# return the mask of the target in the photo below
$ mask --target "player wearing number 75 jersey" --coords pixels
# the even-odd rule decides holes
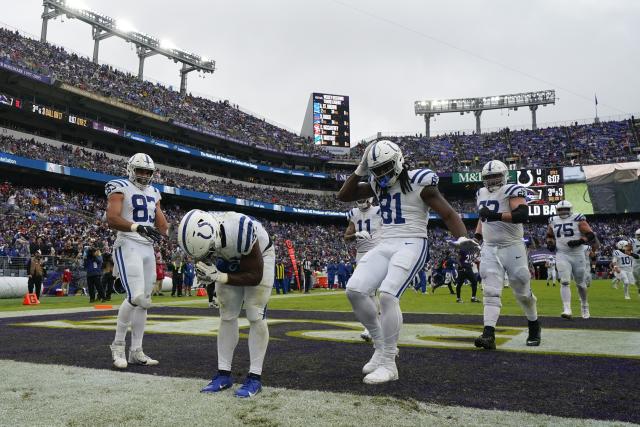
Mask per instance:
[[[366,148],[360,163],[355,171],[346,181],[339,192],[338,199],[346,202],[360,200],[376,196],[380,204],[382,226],[379,232],[379,243],[363,256],[348,283],[346,292],[357,318],[368,330],[374,342],[375,351],[371,359],[363,366],[364,382],[368,384],[382,383],[399,379],[395,360],[398,340],[402,324],[402,315],[399,304],[399,298],[428,260],[427,226],[429,209],[433,209],[442,219],[457,240],[457,245],[469,250],[477,246],[476,242],[465,237],[466,230],[459,216],[438,191],[438,176],[429,169],[408,170],[399,147],[391,141],[381,140],[372,143]],[[373,294],[379,289],[380,301],[380,318]],[[359,182],[368,175],[368,183]]]
[[[106,216],[109,227],[118,233],[113,249],[113,256],[116,272],[126,290],[127,296],[119,308],[115,338],[111,347],[113,363],[116,368],[123,369],[127,367],[127,360],[125,356],[125,337],[131,324],[131,342],[128,363],[147,365],[157,365],[158,361],[152,359],[145,355],[142,349],[142,343],[147,314],[147,310],[151,305],[151,294],[156,278],[156,264],[153,244],[159,242],[168,230],[168,224],[160,206],[161,193],[150,185],[155,171],[153,160],[145,153],[137,153],[130,158],[127,165],[128,179],[117,179],[108,182],[104,188],[108,201]]]
[[[524,311],[528,321],[529,334],[526,342],[527,346],[538,346],[540,342],[540,326],[538,322],[536,299],[530,287],[530,274],[526,249],[523,239],[523,224],[528,218],[528,208],[526,204],[527,189],[517,184],[507,184],[508,168],[502,161],[492,160],[483,167],[481,174],[484,185],[477,193],[477,206],[480,218],[476,230],[476,239],[484,241],[480,256],[480,273],[484,287],[484,327],[483,334],[475,340],[475,346],[487,349],[495,349],[495,328],[501,311],[501,296],[505,274],[508,274],[509,282],[516,300]]]
[[[558,272],[561,284],[560,290],[563,307],[562,318],[572,319],[570,280],[572,276],[575,280],[581,302],[581,311],[582,317],[587,320],[590,316],[587,295],[586,275],[591,273],[586,269],[583,245],[595,243],[596,238],[584,215],[572,213],[572,205],[569,201],[563,200],[556,205],[557,216],[550,217],[547,232],[547,244],[555,247],[557,252],[556,259]]]

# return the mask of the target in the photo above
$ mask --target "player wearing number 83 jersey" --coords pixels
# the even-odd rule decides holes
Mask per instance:
[[[454,236],[458,238],[457,244],[469,250],[478,245],[465,237],[466,230],[460,218],[437,190],[438,176],[429,169],[409,170],[399,147],[391,141],[382,140],[373,142],[366,148],[361,161],[356,170],[345,182],[338,195],[338,199],[346,202],[360,200],[376,196],[379,202],[382,226],[379,232],[380,242],[363,256],[347,285],[347,295],[357,318],[367,328],[374,343],[375,351],[372,358],[363,368],[364,382],[368,384],[377,384],[399,379],[395,359],[398,339],[402,325],[402,316],[398,300],[404,291],[428,260],[427,221],[430,208],[438,213]],[[377,289],[380,295],[380,318],[373,295]],[[359,182],[368,175],[368,182]]]
[[[114,271],[126,289],[127,297],[119,308],[115,338],[111,347],[114,366],[120,369],[127,367],[127,361],[124,356],[125,352],[125,337],[131,324],[131,344],[128,363],[154,365],[159,363],[144,354],[142,350],[142,342],[148,309],[151,305],[151,294],[156,278],[156,264],[153,243],[158,241],[168,232],[168,223],[160,207],[160,192],[150,185],[155,171],[155,166],[151,158],[143,153],[137,153],[129,159],[127,166],[128,179],[117,179],[108,182],[104,188],[108,201],[106,216],[110,228],[117,231],[117,237],[113,249]]]

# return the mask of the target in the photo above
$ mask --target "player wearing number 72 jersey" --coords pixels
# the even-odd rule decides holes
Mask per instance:
[[[127,367],[127,360],[125,356],[125,337],[131,324],[131,342],[128,363],[152,366],[159,362],[146,356],[142,350],[142,342],[147,315],[147,310],[151,305],[151,294],[156,278],[156,267],[153,243],[158,243],[168,230],[168,223],[160,207],[161,193],[150,185],[156,168],[151,158],[143,153],[137,153],[130,158],[127,165],[128,179],[117,179],[108,182],[104,188],[108,201],[106,214],[109,227],[118,233],[113,249],[113,256],[116,272],[126,290],[127,296],[119,308],[115,338],[111,347],[114,368],[123,369]]]
[[[382,140],[372,143],[366,148],[361,161],[354,173],[345,182],[338,195],[338,199],[346,202],[360,200],[375,196],[379,200],[382,226],[379,232],[379,243],[363,256],[348,283],[346,292],[357,318],[368,330],[374,342],[375,351],[372,358],[363,368],[364,382],[368,384],[382,383],[399,379],[395,360],[398,340],[402,324],[402,315],[399,304],[399,298],[428,260],[427,226],[429,209],[433,209],[442,219],[454,236],[458,239],[457,244],[467,249],[478,247],[474,241],[465,237],[466,230],[459,216],[438,191],[438,176],[429,169],[410,170],[405,166],[402,152],[396,144],[390,141]],[[373,295],[377,289],[380,295],[380,318]],[[365,176],[369,177],[368,183],[359,182]]]
[[[517,184],[507,184],[508,168],[502,161],[492,160],[484,166],[481,173],[484,187],[479,189],[477,195],[477,204],[480,218],[476,230],[476,239],[484,241],[480,257],[480,273],[484,287],[484,327],[483,334],[475,340],[475,346],[487,349],[495,349],[495,329],[501,310],[501,296],[505,274],[508,274],[509,282],[516,300],[524,311],[528,321],[529,334],[525,344],[529,346],[538,346],[541,340],[537,312],[536,299],[532,292],[530,284],[531,277],[528,265],[528,258],[523,238],[523,224],[528,219],[528,208],[526,204],[527,189]]]

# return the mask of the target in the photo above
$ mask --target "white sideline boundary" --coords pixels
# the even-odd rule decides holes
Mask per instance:
[[[486,410],[455,406],[446,406],[390,397],[353,395],[348,393],[295,390],[265,387],[262,393],[248,401],[234,398],[231,389],[212,395],[198,393],[208,379],[177,378],[57,365],[44,365],[6,360],[0,360],[0,415],[0,424],[14,426],[154,426],[278,426],[415,426],[436,425],[459,426],[494,426],[499,425],[528,426],[620,426],[633,424],[551,416],[512,411]]]

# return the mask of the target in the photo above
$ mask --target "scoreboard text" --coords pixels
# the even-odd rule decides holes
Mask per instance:
[[[349,97],[347,96],[313,93],[313,136],[315,145],[342,147],[350,148],[350,132]]]

